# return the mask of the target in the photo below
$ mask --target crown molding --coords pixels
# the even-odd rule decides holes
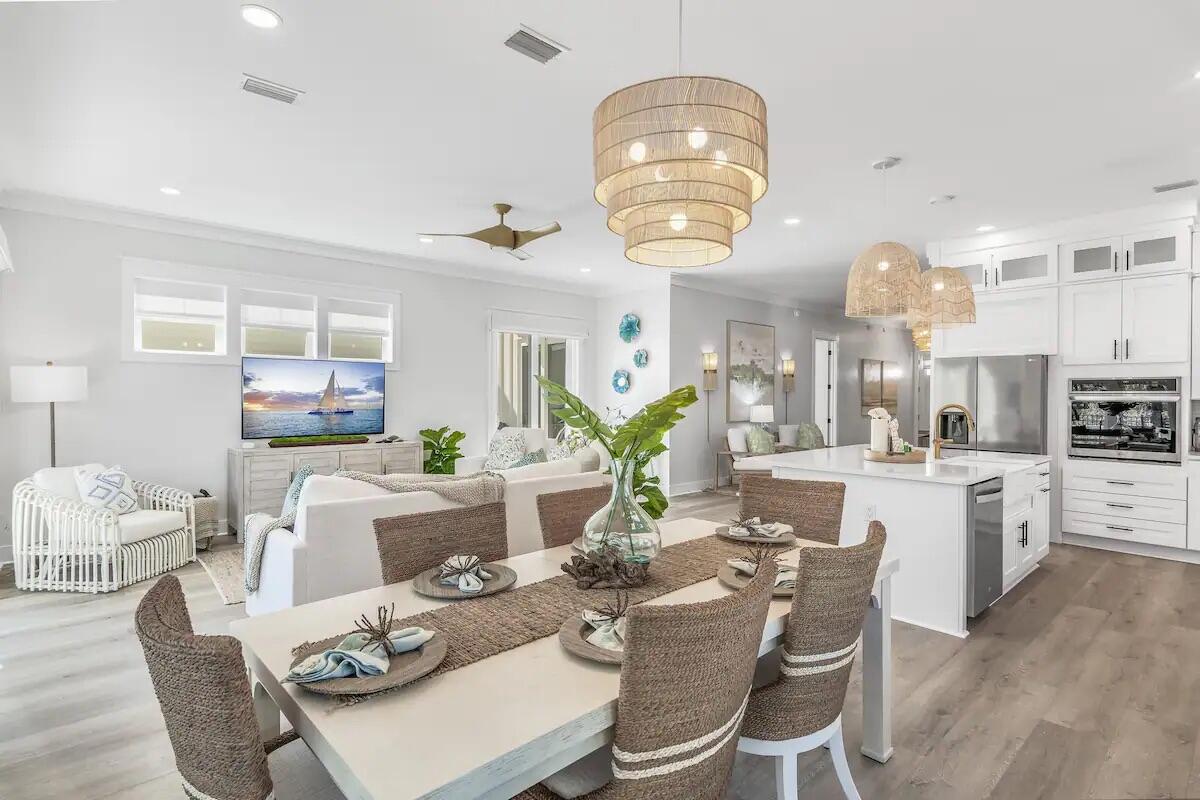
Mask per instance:
[[[838,308],[836,304],[822,305],[804,301],[794,297],[789,297],[758,290],[737,284],[731,285],[724,282],[689,274],[672,273],[671,278],[671,285],[747,300],[765,303],[769,305],[792,310],[798,310],[821,316],[828,316],[836,312]]]

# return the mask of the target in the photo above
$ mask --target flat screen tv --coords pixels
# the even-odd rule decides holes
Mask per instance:
[[[242,439],[257,439],[283,437],[358,434],[378,434],[384,432],[384,363],[246,357],[242,361]]]

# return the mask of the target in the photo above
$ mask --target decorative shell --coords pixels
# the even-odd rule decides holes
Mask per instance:
[[[631,378],[628,370],[618,369],[613,374],[611,383],[613,390],[619,394],[625,394],[631,389]]]
[[[636,368],[645,368],[648,364],[649,355],[647,349],[637,349],[633,355],[633,361]]]

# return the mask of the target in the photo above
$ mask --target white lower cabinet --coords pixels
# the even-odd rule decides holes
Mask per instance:
[[[1186,469],[1188,475],[1187,528],[1186,540],[1188,550],[1200,551],[1200,460],[1193,459],[1188,461]]]
[[[1177,467],[1071,462],[1063,470],[1062,533],[1095,537],[1129,543],[1175,548],[1187,548],[1189,527],[1196,531],[1196,524],[1189,526],[1189,517],[1196,512],[1189,507],[1188,477],[1184,470]]]
[[[1037,563],[1049,552],[1050,506],[1049,464],[1040,464],[1018,472],[1010,472],[1005,475],[1005,517],[1003,525],[1003,590],[1007,592],[1032,570]]]
[[[1033,545],[1033,558],[1038,561],[1049,553],[1050,531],[1050,486],[1048,483],[1036,489],[1033,500],[1033,513],[1031,526],[1033,530],[1031,538]]]

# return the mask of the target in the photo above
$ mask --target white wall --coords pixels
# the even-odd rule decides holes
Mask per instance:
[[[671,384],[671,290],[668,273],[661,271],[661,286],[604,298],[597,300],[595,322],[591,339],[595,363],[592,405],[599,414],[604,414],[605,407],[620,408],[626,416],[631,416],[648,403],[685,384]],[[628,345],[618,337],[619,320],[627,313],[633,313],[641,319],[641,335]],[[616,369],[626,369],[631,375],[630,391],[623,395],[617,393],[611,386],[612,375]],[[669,459],[664,456],[656,460],[654,470],[662,479],[665,492],[669,484]],[[634,367],[633,354],[639,348],[648,350],[649,360],[645,368]]]
[[[387,372],[387,431],[412,440],[420,428],[447,425],[466,431],[465,453],[483,453],[488,439],[488,364],[487,309],[498,308],[580,318],[593,328],[594,298],[461,278],[132,227],[0,208],[0,224],[7,233],[17,271],[0,275],[0,498],[0,561],[5,560],[10,539],[8,498],[15,482],[48,463],[48,418],[45,406],[9,403],[8,365],[55,362],[89,367],[89,400],[58,406],[58,464],[68,465],[94,461],[123,464],[134,477],[190,489],[207,488],[222,499],[225,494],[225,449],[239,444],[240,367],[137,363],[120,361],[121,258],[132,256],[351,284],[403,293],[400,370]],[[586,341],[581,349],[581,376],[592,375],[591,345]]]
[[[725,387],[727,365],[726,322],[732,320],[774,325],[776,340],[775,423],[785,421],[780,361],[788,355],[796,360],[796,392],[788,396],[788,423],[812,422],[813,337],[818,333],[836,335],[839,344],[838,393],[838,444],[853,444],[869,440],[867,419],[861,416],[859,384],[859,359],[873,358],[897,362],[902,370],[898,413],[903,437],[913,439],[912,337],[902,324],[866,324],[832,313],[824,315],[690,287],[677,285],[671,287],[671,386],[693,383],[702,387],[701,352],[712,350],[719,355],[718,389],[705,396],[672,433],[670,459],[673,492],[677,494],[700,490],[712,484],[715,453],[725,448],[724,438],[727,427]],[[706,435],[706,403],[711,403],[709,429]]]

